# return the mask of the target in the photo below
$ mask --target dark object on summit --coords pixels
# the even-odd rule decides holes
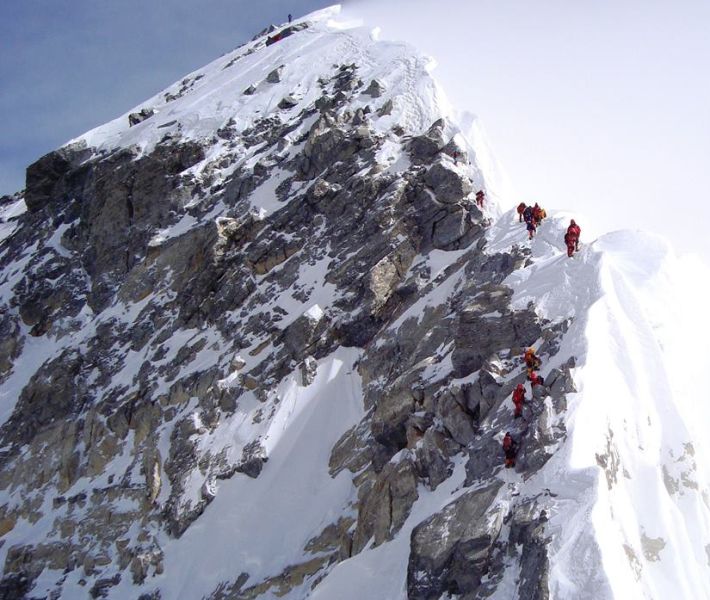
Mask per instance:
[[[273,35],[268,37],[266,41],[266,46],[269,46],[290,36],[299,31],[306,29],[309,26],[305,23],[297,23],[297,24],[289,26],[277,32]]]

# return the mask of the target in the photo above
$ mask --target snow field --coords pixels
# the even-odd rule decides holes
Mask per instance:
[[[707,404],[691,398],[688,378],[701,385],[700,372],[680,366],[703,354],[697,333],[686,321],[690,320],[707,331],[707,325],[696,323],[697,286],[704,279],[690,259],[677,259],[662,238],[639,232],[624,231],[605,234],[570,259],[562,252],[565,221],[553,215],[551,223],[544,223],[531,245],[535,264],[510,276],[507,282],[515,289],[514,301],[520,308],[532,300],[541,316],[554,320],[574,317],[557,359],[564,361],[572,354],[576,359],[575,379],[579,390],[567,413],[568,440],[529,486],[544,485],[559,496],[557,510],[550,522],[553,540],[551,588],[556,598],[710,598],[710,566],[705,548],[710,542],[710,498],[708,494],[709,456],[698,423],[709,423]],[[503,244],[514,236],[509,224],[514,215],[505,216],[491,237],[495,243]],[[544,365],[543,374],[556,364]],[[525,235],[521,223],[519,237]]]
[[[360,421],[363,415],[361,385],[354,364],[360,353],[353,349],[341,349],[319,363],[315,379],[311,385],[303,387],[294,374],[282,382],[277,392],[279,402],[263,439],[269,459],[257,480],[239,475],[219,483],[219,494],[178,541],[167,537],[160,541],[165,553],[166,574],[150,582],[150,589],[158,584],[165,598],[192,600],[212,591],[215,581],[233,581],[244,570],[251,575],[246,587],[281,572],[284,566],[304,561],[303,550],[305,543],[342,515],[348,513],[354,491],[348,471],[331,478],[328,471],[330,451],[345,431]],[[122,592],[117,588],[113,596],[120,598]]]

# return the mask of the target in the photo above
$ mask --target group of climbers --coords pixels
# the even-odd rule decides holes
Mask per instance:
[[[519,218],[519,222],[525,222],[528,233],[528,239],[532,239],[536,232],[537,228],[546,216],[546,211],[536,203],[531,207],[522,202],[516,208]],[[572,257],[575,251],[579,251],[579,241],[581,233],[581,228],[576,223],[574,219],[571,219],[570,224],[564,237],[568,257]]]
[[[519,222],[525,222],[528,233],[528,239],[532,239],[540,223],[546,218],[547,214],[544,208],[540,207],[538,203],[529,206],[522,202],[518,205],[517,210],[519,217]]]
[[[541,393],[537,394],[544,384],[544,378],[537,373],[543,363],[532,347],[528,347],[524,354],[527,379],[530,383],[533,397],[542,397]],[[524,221],[527,225],[527,231],[531,240],[540,222],[546,217],[546,211],[536,203],[532,206],[528,206],[522,201],[517,208],[520,223]],[[506,468],[514,467],[519,445],[520,444],[509,430],[504,436],[502,444],[505,457],[505,464]],[[579,250],[579,240],[582,230],[572,218],[564,237],[568,257],[572,257],[574,252]],[[514,418],[523,417],[523,409],[526,399],[526,391],[523,383],[518,383],[512,393],[512,401],[514,405]]]
[[[526,369],[527,379],[530,383],[533,397],[541,397],[536,394],[537,390],[542,388],[536,388],[544,385],[544,379],[536,373],[542,364],[540,357],[536,354],[534,348],[530,347],[525,351],[524,360]],[[505,466],[509,468],[515,466],[515,460],[518,448],[518,442],[509,431],[507,432],[503,440],[503,448],[505,455]],[[512,394],[512,399],[514,406],[514,418],[519,418],[523,416],[523,407],[526,400],[526,391],[523,383],[518,383]]]

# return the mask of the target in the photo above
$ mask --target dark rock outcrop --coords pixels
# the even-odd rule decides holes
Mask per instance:
[[[430,162],[444,146],[446,142],[444,136],[445,121],[441,119],[431,125],[427,132],[422,135],[413,138],[409,144],[409,152],[414,160],[424,162]]]
[[[415,528],[412,533],[407,579],[408,598],[415,600],[431,600],[441,597],[444,593],[472,597],[480,585],[482,579],[488,572],[492,556],[492,548],[500,534],[505,514],[504,507],[495,505],[495,500],[502,483],[495,482],[482,489],[466,492],[443,509]]]
[[[129,122],[129,126],[134,126],[142,122],[151,117],[155,114],[155,110],[148,108],[144,108],[137,112],[130,113],[128,117]]]

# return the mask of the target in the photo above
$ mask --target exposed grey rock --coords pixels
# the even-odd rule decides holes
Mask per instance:
[[[352,119],[352,125],[357,126],[362,125],[367,123],[366,114],[364,110],[359,107],[355,112],[355,113]],[[365,128],[365,132],[369,133],[369,131]]]
[[[417,443],[415,449],[416,465],[419,476],[426,481],[430,490],[434,490],[451,476],[453,469],[453,464],[450,458],[454,453],[451,440],[442,433],[432,428],[428,428]]]
[[[298,106],[299,100],[293,96],[289,95],[281,99],[278,105],[279,109],[287,110]]]
[[[360,499],[357,524],[353,538],[352,554],[358,554],[372,538],[374,546],[379,545],[393,537],[401,527],[409,514],[412,506],[418,497],[416,472],[414,465],[410,459],[404,459],[396,464],[388,463],[365,493],[364,497]]]
[[[448,250],[457,250],[469,246],[481,230],[480,226],[477,225],[472,218],[473,208],[464,209],[460,206],[454,207],[450,206],[445,210],[440,212],[437,219],[433,224],[431,236],[431,242],[434,248]]]
[[[244,474],[252,478],[257,478],[260,474],[264,465],[269,460],[264,448],[259,440],[255,440],[246,445],[243,450],[241,462],[236,466],[236,471]]]
[[[438,159],[429,169],[426,174],[425,181],[432,189],[437,201],[448,204],[458,202],[464,199],[472,190],[471,182],[464,176],[451,164]]]
[[[380,117],[391,115],[394,108],[394,104],[392,99],[387,99],[377,111],[377,115]]]
[[[362,94],[376,98],[380,97],[384,93],[385,89],[384,85],[381,81],[377,79],[373,79],[370,83],[367,88]]]
[[[22,598],[25,598],[30,589],[31,583],[27,577],[27,576],[22,573],[9,573],[4,575],[0,582],[0,600],[18,600]]]
[[[501,393],[501,386],[496,380],[493,375],[484,369],[480,369],[477,382],[473,384],[463,384],[462,391],[467,408],[473,419],[476,426],[486,417]]]
[[[371,444],[370,425],[368,421],[363,421],[346,432],[334,446],[332,450],[329,462],[329,472],[331,477],[335,477],[339,472],[346,468],[353,473],[357,473],[369,465],[373,457],[373,452]]]
[[[484,482],[491,478],[495,472],[501,469],[504,463],[504,455],[501,443],[502,437],[500,437],[496,431],[490,430],[482,434],[468,450],[468,459],[466,465],[466,480],[465,485],[469,486],[477,483]],[[516,439],[520,438],[520,432],[516,430],[514,425],[507,426]]]
[[[460,164],[465,165],[469,163],[468,151],[458,143],[456,138],[452,138],[444,147],[441,154],[445,154],[454,159],[455,164]]]
[[[445,141],[443,136],[445,124],[444,119],[440,119],[431,125],[427,132],[422,135],[413,138],[410,142],[408,148],[413,159],[426,162],[431,161],[435,156],[445,145]]]
[[[79,352],[65,351],[60,357],[43,365],[23,390],[18,403],[11,417],[0,430],[4,446],[12,447],[18,450],[23,445],[31,441],[36,435],[57,422],[77,416],[86,401],[82,370],[85,359]]]
[[[95,599],[107,597],[109,592],[110,588],[114,587],[120,583],[121,577],[120,573],[110,578],[104,578],[96,580],[96,581],[89,591],[91,598]]]
[[[463,377],[479,369],[489,357],[506,348],[528,346],[541,336],[541,328],[534,311],[501,312],[500,318],[489,316],[495,309],[496,303],[484,306],[477,301],[463,309],[460,314],[452,360],[457,377]],[[509,291],[502,289],[491,293],[504,302]],[[502,308],[506,305],[497,302]]]
[[[304,360],[301,365],[301,382],[304,387],[312,384],[315,379],[317,371],[317,363],[312,356],[307,356]]]
[[[273,35],[268,37],[265,43],[267,47],[276,43],[294,34],[307,28],[308,24],[304,22],[297,23],[284,28],[278,31]],[[272,25],[269,29],[265,31],[263,35],[276,31],[276,28]]]
[[[246,88],[243,92],[244,95],[253,95],[257,90],[257,88],[253,83]]]
[[[24,198],[27,207],[30,212],[39,211],[51,201],[62,201],[72,185],[66,181],[67,176],[74,170],[78,170],[81,162],[90,156],[91,152],[82,142],[65,146],[42,157],[27,168],[26,183]]]
[[[577,390],[570,373],[570,367],[565,367],[564,370],[556,369],[552,369],[549,373],[545,381],[546,386],[553,401],[555,407],[558,412],[565,410],[567,406],[566,399],[566,394],[571,393],[575,393]]]
[[[520,560],[520,575],[518,581],[518,597],[534,600],[547,600],[550,596],[548,581],[549,573],[549,562],[545,529],[547,518],[545,511],[538,508],[534,500],[516,506],[512,512],[510,526],[509,545],[523,548]]]
[[[385,446],[397,451],[407,446],[406,429],[406,424],[410,415],[415,412],[416,403],[415,396],[407,388],[390,390],[379,398],[372,419],[372,431],[376,440]]]
[[[16,320],[8,313],[3,311],[0,315],[0,381],[2,381],[4,375],[12,368],[14,361],[21,352],[23,344],[23,339],[20,334],[20,328]]]
[[[406,272],[416,253],[414,249],[409,242],[405,241],[399,247],[376,263],[370,272],[369,281],[369,290],[371,294],[370,304],[372,312],[376,313],[385,305]]]
[[[17,217],[17,229],[0,250],[0,268],[9,273],[22,264],[0,313],[0,377],[22,362],[28,335],[45,336],[61,348],[31,375],[2,434],[3,449],[0,490],[11,490],[17,505],[0,507],[0,536],[11,540],[18,523],[46,522],[42,494],[51,494],[54,528],[49,538],[8,548],[7,583],[18,573],[30,582],[80,569],[89,594],[105,594],[125,576],[152,589],[152,579],[162,571],[162,553],[155,540],[182,536],[220,492],[216,481],[233,477],[262,477],[269,464],[262,438],[282,400],[276,391],[287,377],[305,387],[313,383],[319,362],[342,346],[358,346],[366,415],[330,449],[329,474],[353,482],[358,499],[305,545],[303,557],[259,582],[239,571],[210,595],[216,600],[307,592],[333,565],[372,543],[385,544],[403,527],[423,485],[433,491],[451,476],[457,455],[467,456],[465,485],[482,491],[457,489],[455,502],[414,530],[411,569],[424,563],[431,572],[414,580],[412,597],[435,597],[460,589],[476,595],[476,582],[488,564],[497,578],[501,555],[513,542],[495,538],[499,512],[479,499],[502,464],[498,409],[508,400],[518,347],[542,337],[544,353],[558,353],[563,327],[538,321],[533,311],[513,311],[503,280],[530,256],[520,247],[494,256],[484,253],[487,217],[466,199],[472,184],[452,163],[455,140],[445,143],[443,119],[409,142],[404,123],[384,132],[361,95],[382,97],[382,82],[362,83],[357,65],[335,65],[321,76],[322,98],[288,113],[266,115],[241,130],[237,119],[229,119],[208,140],[183,141],[179,123],[165,123],[164,139],[149,153],[132,147],[111,152],[68,146],[37,161],[28,172],[28,212]],[[549,374],[550,408],[542,396],[531,405],[531,424],[521,443],[519,469],[527,474],[541,466],[565,436],[559,417],[573,384],[568,365]],[[521,532],[526,593],[544,589],[543,537]],[[399,173],[377,164],[376,153],[390,142],[406,144],[414,163]],[[269,211],[255,211],[255,190],[278,180]],[[444,269],[434,275],[431,250],[462,250]],[[166,102],[189,93],[198,77],[189,77],[170,89]],[[439,303],[421,300],[453,280],[452,293]],[[394,101],[388,98],[376,115],[392,114]],[[266,81],[281,82],[283,66],[270,73]],[[247,95],[270,89],[261,83],[245,89]],[[536,521],[515,517],[517,531]],[[318,286],[329,286],[325,306]],[[244,54],[263,48],[263,39]],[[294,108],[294,97],[280,107]]]
[[[439,399],[437,405],[437,413],[441,419],[443,425],[454,440],[465,447],[474,440],[475,435],[475,431],[472,419],[472,415],[467,412],[462,392],[458,390],[448,390],[443,393]]]
[[[499,536],[503,524],[504,508],[494,504],[502,482],[494,482],[484,488],[464,493],[441,511],[417,526],[412,533],[407,578],[407,597],[413,600],[438,598],[445,593],[460,595],[475,593],[489,569],[493,547]]]
[[[267,76],[265,80],[269,83],[279,83],[282,77],[284,69],[284,64],[271,71]]]
[[[291,356],[296,361],[300,361],[304,359],[315,350],[314,346],[326,333],[329,323],[326,317],[318,315],[304,314],[299,317],[285,329],[280,339]]]
[[[518,466],[528,472],[535,472],[542,468],[553,454],[558,444],[565,436],[566,431],[563,425],[556,423],[556,416],[542,400],[533,399],[532,408],[536,416],[531,427],[526,432],[518,456]]]
[[[144,108],[137,112],[130,113],[128,117],[129,122],[129,126],[134,126],[153,116],[156,112],[152,109],[148,108]]]

